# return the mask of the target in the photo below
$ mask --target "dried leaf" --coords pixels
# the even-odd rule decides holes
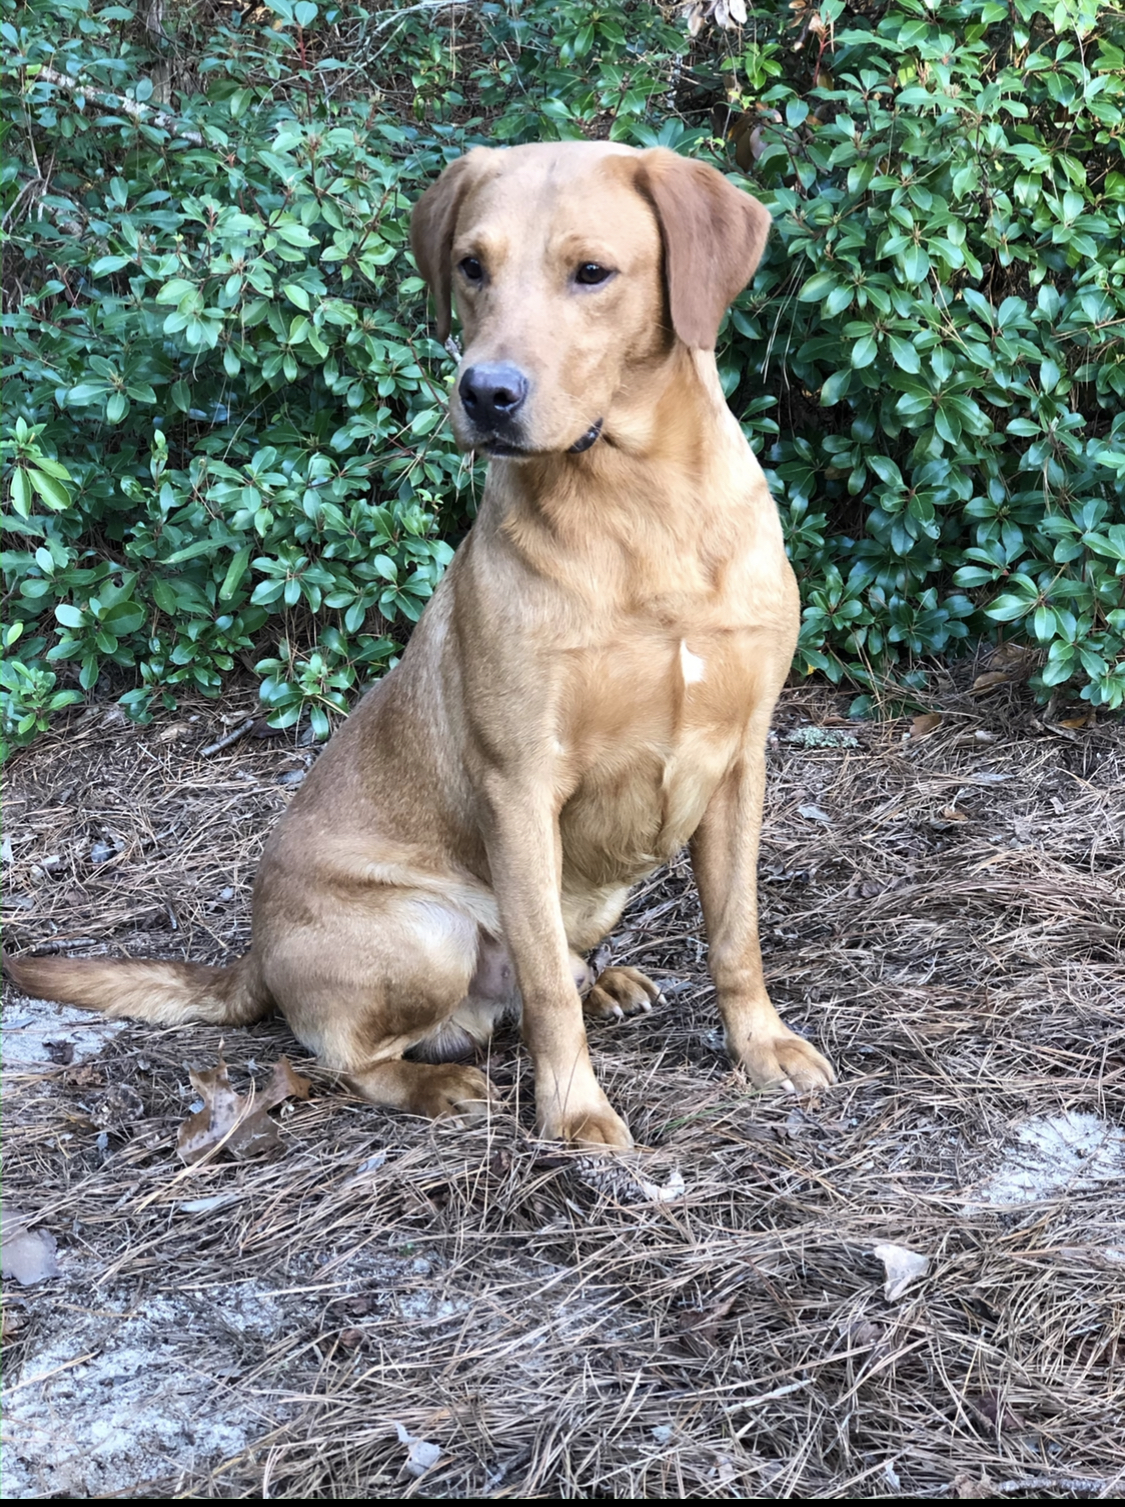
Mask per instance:
[[[888,1243],[875,1246],[872,1253],[883,1264],[886,1275],[883,1294],[890,1301],[897,1299],[911,1283],[925,1275],[930,1265],[929,1258],[900,1245]]]
[[[399,1441],[409,1446],[404,1468],[411,1476],[420,1477],[439,1459],[442,1453],[440,1446],[414,1436],[399,1422],[394,1424]]]
[[[1010,673],[1019,674],[1025,673],[1037,660],[1037,650],[1011,641],[1007,641],[995,646],[988,658],[989,668],[997,668],[1008,665]]]
[[[264,1108],[272,1108],[281,1103],[287,1098],[308,1099],[312,1081],[295,1073],[287,1057],[283,1055],[274,1066],[270,1082],[258,1096]]]
[[[182,1123],[178,1136],[178,1152],[184,1162],[191,1165],[219,1147],[239,1160],[273,1152],[280,1144],[277,1128],[267,1112],[288,1097],[308,1099],[310,1082],[295,1073],[284,1055],[275,1066],[270,1081],[263,1090],[244,1098],[231,1087],[226,1062],[221,1057],[215,1069],[189,1073],[191,1084],[204,1100],[203,1107]]]
[[[944,716],[940,713],[926,713],[915,716],[912,721],[910,735],[913,740],[925,737],[941,726]]]
[[[798,814],[808,820],[815,821],[827,826],[832,825],[832,817],[816,805],[807,804],[798,806]]]
[[[22,1285],[27,1286],[60,1275],[60,1270],[56,1258],[56,1240],[49,1231],[28,1229],[29,1220],[10,1206],[5,1206],[3,1213],[2,1238],[0,1242],[0,1265],[3,1277],[13,1277]]]
[[[965,1472],[959,1472],[951,1482],[952,1495],[958,1499],[976,1499],[991,1498],[996,1495],[994,1486],[987,1474],[982,1470],[980,1478],[976,1479]]]
[[[161,730],[157,735],[158,741],[169,743],[178,741],[190,736],[193,731],[189,723],[180,721],[171,724]]]
[[[1001,670],[988,671],[976,677],[971,688],[973,694],[986,694],[1002,685],[1010,682],[1011,678],[1008,672]]]
[[[16,1338],[26,1328],[28,1321],[28,1315],[24,1313],[5,1308],[0,1315],[0,1339],[5,1343]]]

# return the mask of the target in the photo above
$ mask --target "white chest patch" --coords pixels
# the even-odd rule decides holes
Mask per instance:
[[[697,684],[705,679],[705,663],[703,659],[689,650],[685,640],[681,640],[680,649],[680,661],[683,680],[686,685]]]

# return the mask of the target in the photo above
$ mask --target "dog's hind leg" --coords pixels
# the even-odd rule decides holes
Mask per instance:
[[[481,1113],[494,1094],[484,1074],[468,1064],[403,1061],[403,1054],[443,1032],[467,998],[479,963],[480,929],[474,920],[429,894],[387,888],[342,903],[338,895],[294,927],[274,926],[266,955],[276,998],[297,1037],[371,1102],[427,1117]]]

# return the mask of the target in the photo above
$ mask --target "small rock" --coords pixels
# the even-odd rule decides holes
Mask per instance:
[[[13,1276],[22,1285],[30,1285],[59,1275],[59,1267],[55,1256],[56,1244],[54,1236],[47,1231],[28,1229],[29,1221],[17,1211],[9,1206],[4,1211],[2,1246],[2,1271],[4,1276]]]

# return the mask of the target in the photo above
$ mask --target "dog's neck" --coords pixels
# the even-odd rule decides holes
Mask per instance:
[[[759,531],[779,532],[778,515],[739,426],[723,399],[713,352],[677,346],[665,364],[643,377],[609,409],[601,438],[587,452],[492,462],[477,528],[493,537],[502,536],[531,570],[604,597],[630,598],[639,579],[655,592],[703,589],[727,560],[744,552]]]

